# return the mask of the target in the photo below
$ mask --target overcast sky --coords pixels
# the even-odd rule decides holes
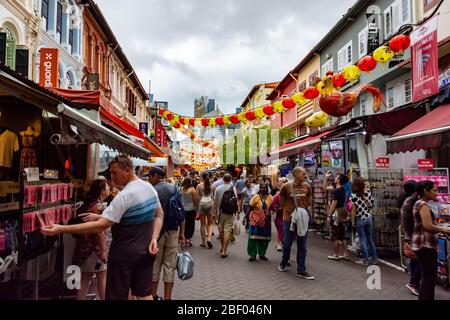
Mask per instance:
[[[310,1],[302,0],[129,0],[125,2],[118,0],[96,0],[138,75],[146,90],[150,79],[156,100],[169,102],[171,110],[181,114],[193,115],[194,98],[204,95],[214,99],[224,113],[232,113],[242,102],[253,86],[258,83],[279,81],[295,66],[347,11],[357,1],[353,0],[341,0],[337,1],[321,0]]]

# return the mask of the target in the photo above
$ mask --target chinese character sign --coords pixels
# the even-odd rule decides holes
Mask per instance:
[[[439,83],[438,56],[437,27],[438,21],[436,16],[420,27],[411,33],[412,47],[412,72],[413,94],[413,102],[417,102],[439,93]]]

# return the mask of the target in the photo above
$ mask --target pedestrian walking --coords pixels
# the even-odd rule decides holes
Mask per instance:
[[[208,172],[203,172],[201,176],[201,181],[197,188],[197,192],[200,198],[199,205],[200,222],[201,224],[200,228],[201,240],[202,240],[201,247],[207,247],[210,249],[214,248],[211,240],[212,238],[214,225],[215,221],[214,221],[212,213],[213,205],[213,196],[212,185],[209,176]],[[206,234],[208,235],[206,239]]]
[[[272,212],[274,212],[275,217],[274,222],[277,232],[276,245],[276,249],[279,253],[280,252],[282,251],[283,231],[283,211],[280,202],[280,193],[278,192],[273,198],[272,204],[270,208]]]
[[[351,219],[353,227],[356,227],[359,236],[362,259],[357,260],[356,263],[362,265],[368,265],[377,264],[378,260],[375,243],[373,236],[373,221],[372,210],[374,206],[374,199],[370,190],[366,189],[364,177],[357,177],[352,185],[352,192],[350,199],[352,206]]]
[[[249,216],[248,218],[249,210],[248,212],[250,202],[253,196],[253,187],[250,179],[245,180],[245,186],[242,192],[242,195],[240,203],[240,207],[239,212],[243,212],[244,213],[243,226],[244,224],[246,230],[250,229],[249,228]]]
[[[184,209],[186,214],[185,225],[185,245],[191,247],[192,245],[192,239],[195,229],[195,225],[196,209],[199,203],[198,195],[196,189],[192,185],[192,180],[190,177],[186,177],[183,181],[181,187],[182,201]]]
[[[239,221],[240,216],[238,212],[239,208],[238,207],[237,195],[231,185],[232,178],[230,174],[225,174],[223,178],[223,185],[220,186],[215,190],[214,199],[213,215],[219,215],[219,226],[221,245],[221,258],[228,258],[227,250],[232,230],[233,230],[234,219],[235,215]]]
[[[112,227],[112,234],[113,238],[108,259],[106,294],[106,300],[127,300],[131,289],[131,294],[140,300],[151,300],[151,278],[155,256],[158,252],[158,245],[157,241],[163,222],[163,212],[156,192],[152,185],[137,178],[134,172],[132,160],[126,156],[120,155],[113,159],[110,165],[111,177],[116,184],[124,186],[121,192],[117,194],[109,206],[103,212],[97,221],[74,225],[54,225],[42,228],[42,233],[47,236],[55,236],[63,233],[78,234],[96,234]]]
[[[418,183],[417,191],[419,199],[416,202],[413,209],[414,225],[414,231],[412,237],[412,247],[418,258],[422,273],[421,278],[421,282],[419,290],[419,300],[435,300],[435,287],[438,267],[437,264],[437,242],[439,233],[450,233],[450,227],[437,227],[435,217],[428,203],[436,200],[438,190],[434,182],[430,181],[422,181]]]
[[[249,231],[247,251],[250,258],[248,260],[252,262],[256,260],[256,256],[259,255],[259,258],[264,261],[268,261],[266,253],[271,237],[271,214],[270,207],[272,203],[272,197],[269,193],[269,187],[265,184],[261,184],[257,195],[253,196],[249,204]]]
[[[311,186],[305,183],[306,173],[305,169],[302,167],[298,167],[293,170],[293,175],[294,179],[293,183],[287,183],[282,186],[280,193],[280,203],[283,210],[283,229],[282,260],[278,267],[279,271],[283,272],[287,269],[290,257],[292,244],[295,238],[297,239],[297,276],[309,280],[313,280],[316,278],[308,273],[306,268],[307,248],[307,231],[304,236],[298,236],[298,229],[294,228],[291,228],[294,213],[302,210],[306,210],[310,212],[310,208],[312,204],[312,193]]]
[[[176,186],[163,181],[165,173],[162,169],[155,167],[149,171],[149,182],[155,187],[162,207],[164,212],[164,223],[158,238],[158,243],[159,251],[156,256],[152,276],[152,295],[155,300],[163,300],[157,295],[161,272],[163,273],[164,291],[164,300],[171,300],[174,283],[174,276],[176,268],[176,262],[178,243],[184,243],[184,228],[183,217],[178,216],[179,210],[176,206],[182,206],[181,194]]]

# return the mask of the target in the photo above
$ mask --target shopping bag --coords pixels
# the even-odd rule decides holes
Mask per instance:
[[[233,232],[236,237],[240,235],[241,231],[240,226],[240,222],[236,220],[234,223],[233,230]]]
[[[178,276],[182,281],[187,280],[193,277],[194,271],[194,261],[190,253],[186,251],[184,251],[180,253],[177,253],[177,270]]]

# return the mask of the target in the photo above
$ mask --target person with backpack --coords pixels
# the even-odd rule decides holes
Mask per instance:
[[[250,257],[248,261],[253,262],[256,260],[256,256],[259,255],[259,258],[264,261],[268,261],[266,253],[271,237],[271,213],[270,209],[272,202],[272,197],[269,193],[269,187],[265,184],[261,184],[257,195],[253,196],[249,204],[250,205],[249,222],[249,232],[247,252]]]
[[[212,185],[209,176],[208,172],[203,172],[201,176],[201,183],[197,187],[197,192],[200,198],[199,205],[199,210],[200,220],[201,224],[200,231],[202,242],[201,247],[212,249],[213,247],[211,240],[213,232],[214,222],[212,216],[213,198]],[[208,235],[206,240],[206,234]]]
[[[165,176],[165,172],[161,168],[153,167],[148,174],[149,181],[154,187],[158,195],[164,214],[163,226],[158,241],[159,252],[156,257],[153,269],[152,282],[152,295],[155,300],[161,300],[157,294],[159,280],[161,271],[163,272],[164,292],[164,300],[171,300],[174,282],[174,277],[176,266],[177,249],[179,240],[184,242],[184,228],[185,212],[182,203],[182,196],[176,186],[162,181]]]
[[[404,255],[410,259],[409,267],[410,275],[410,279],[406,286],[411,293],[419,297],[419,291],[421,279],[421,269],[417,257],[412,250],[411,245],[411,241],[414,230],[414,226],[413,209],[414,205],[418,199],[417,190],[417,181],[411,180],[404,183],[404,189],[405,193],[401,195],[399,202],[401,217],[401,222],[403,231],[404,239],[403,247]]]
[[[183,207],[186,214],[185,223],[185,245],[191,247],[192,247],[192,238],[195,231],[195,225],[196,209],[198,206],[199,199],[198,198],[198,194],[196,190],[193,186],[191,177],[186,177],[182,183],[181,190]]]
[[[214,220],[217,213],[219,216],[219,226],[221,245],[221,250],[220,254],[223,259],[228,257],[227,253],[227,249],[233,227],[234,221],[234,217],[237,213],[237,219],[241,218],[240,217],[238,207],[238,201],[237,196],[234,190],[231,185],[232,176],[228,173],[223,176],[223,184],[215,189],[214,198],[214,205],[213,210]]]

